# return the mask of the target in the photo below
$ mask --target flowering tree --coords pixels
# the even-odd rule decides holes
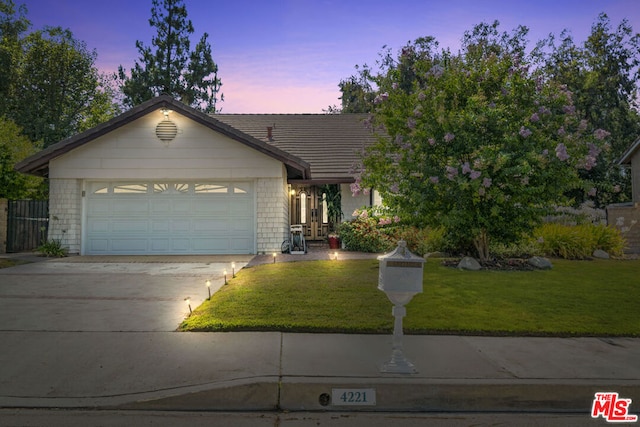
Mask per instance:
[[[374,78],[378,88],[371,124],[380,134],[377,142],[367,150],[352,190],[371,187],[379,190],[385,203],[410,221],[423,225],[444,225],[455,240],[462,244],[473,242],[481,262],[489,259],[489,239],[509,243],[538,225],[550,206],[562,202],[567,189],[582,187],[588,193],[593,186],[579,179],[579,170],[592,169],[609,133],[601,129],[594,129],[577,115],[571,93],[565,87],[532,70],[532,58],[525,54],[527,29],[520,27],[512,35],[498,34],[496,21],[492,26],[483,24],[466,34],[461,52],[437,51],[434,39],[421,39],[403,48],[397,60],[386,59],[387,66]]]

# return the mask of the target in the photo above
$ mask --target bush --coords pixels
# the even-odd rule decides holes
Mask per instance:
[[[405,240],[410,251],[418,255],[422,256],[428,253],[437,251],[446,252],[451,250],[445,229],[441,227],[433,229],[401,225],[399,217],[391,215],[384,207],[370,207],[356,210],[354,214],[355,218],[351,221],[342,223],[339,230],[341,240],[348,250],[366,252],[386,252],[392,250],[399,240]]]
[[[383,215],[383,209],[379,207],[358,209],[354,213],[355,218],[351,221],[342,223],[339,228],[340,238],[347,250],[365,252],[385,252],[390,250],[394,247],[395,241],[391,237],[388,229],[394,224],[398,223],[400,219],[394,219],[387,216]]]
[[[586,224],[574,226],[569,226],[556,223],[547,223],[537,229],[534,234],[542,252],[548,256],[555,256],[568,259],[585,259],[591,257],[594,250],[601,249],[613,256],[622,256],[625,245],[625,240],[616,228],[600,225]]]
[[[55,240],[50,240],[43,244],[37,248],[37,252],[38,252],[45,256],[50,257],[67,257],[68,248],[63,247],[61,241],[53,239]]]

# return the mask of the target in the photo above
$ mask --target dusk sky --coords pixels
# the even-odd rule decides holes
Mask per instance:
[[[551,33],[558,35],[565,28],[570,30],[576,42],[583,43],[600,12],[607,13],[616,27],[624,17],[628,19],[635,32],[640,32],[640,0],[550,0],[525,1],[513,0],[362,0],[282,0],[278,1],[236,0],[231,1],[186,0],[187,11],[195,29],[192,41],[193,47],[204,32],[208,32],[214,60],[218,65],[225,101],[219,105],[224,113],[319,113],[330,105],[340,105],[338,81],[353,74],[356,63],[374,65],[382,46],[387,45],[396,52],[409,41],[428,35],[434,36],[442,46],[457,51],[464,31],[469,30],[477,23],[499,20],[501,30],[510,31],[520,24],[530,28],[529,38],[531,45]],[[116,71],[119,64],[130,70],[138,56],[135,41],[140,40],[149,47],[155,30],[148,25],[152,0],[15,0],[17,4],[26,4],[33,31],[48,25],[68,28],[98,54],[97,66],[104,71]]]

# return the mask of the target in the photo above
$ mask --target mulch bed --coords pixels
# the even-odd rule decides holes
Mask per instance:
[[[515,271],[531,271],[536,269],[527,263],[526,259],[515,259],[494,259],[481,264],[483,270]],[[458,259],[448,259],[442,261],[442,265],[449,267],[456,268],[460,260]]]

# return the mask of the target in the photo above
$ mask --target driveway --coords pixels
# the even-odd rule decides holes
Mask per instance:
[[[0,329],[6,331],[108,332],[159,331],[173,331],[189,313],[189,308],[185,300],[189,296],[192,309],[201,304],[208,296],[205,280],[211,280],[211,293],[217,291],[224,283],[223,273],[225,269],[231,274],[231,263],[235,262],[237,271],[252,259],[252,255],[238,256],[178,257],[75,257],[47,260],[0,270]]]

